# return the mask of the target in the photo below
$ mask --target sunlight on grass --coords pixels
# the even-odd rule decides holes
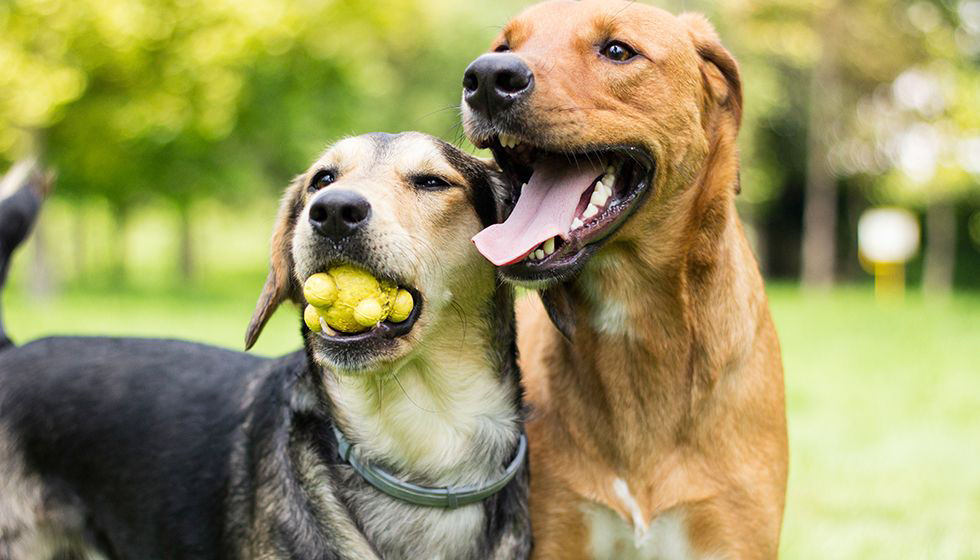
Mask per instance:
[[[980,343],[980,297],[963,295],[945,304],[931,304],[914,297],[901,306],[878,306],[866,290],[842,290],[825,297],[801,297],[796,291],[778,287],[771,291],[772,308],[782,341],[786,378],[792,460],[783,549],[785,558],[980,558],[980,543],[975,530],[980,524],[980,472],[975,462],[980,422]]]
[[[976,528],[980,526],[980,470],[976,466],[980,404],[980,296],[963,294],[944,304],[926,302],[913,296],[903,305],[878,307],[867,288],[843,289],[825,297],[803,296],[794,288],[776,285],[770,290],[772,308],[783,346],[791,438],[792,462],[782,557],[817,559],[980,558]],[[164,291],[71,291],[50,304],[33,301],[16,288],[3,298],[10,332],[19,341],[56,333],[180,337],[241,350],[245,327],[264,279],[264,271],[258,270],[187,289]],[[290,306],[277,313],[256,348],[260,354],[275,355],[299,349],[299,311]]]

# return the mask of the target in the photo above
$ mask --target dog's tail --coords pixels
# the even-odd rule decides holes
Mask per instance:
[[[28,236],[37,218],[43,201],[49,193],[53,184],[53,176],[42,171],[37,162],[32,159],[15,164],[0,181],[0,292],[4,286],[11,258],[15,250]],[[11,345],[11,341],[6,335],[3,324],[2,309],[0,307],[0,350]]]

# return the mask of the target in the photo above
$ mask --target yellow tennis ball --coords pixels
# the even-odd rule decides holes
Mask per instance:
[[[354,319],[363,327],[368,328],[377,324],[383,320],[384,316],[384,311],[381,304],[374,298],[362,300],[356,307],[354,311]]]
[[[309,304],[304,311],[304,320],[307,326],[314,332],[319,332],[323,329],[320,323],[320,315],[315,307]]]
[[[338,290],[333,277],[329,274],[322,273],[313,275],[307,279],[304,285],[304,296],[309,304],[319,307],[328,307],[334,303],[338,296]]]
[[[410,292],[403,289],[398,290],[390,313],[388,319],[395,323],[400,323],[406,321],[411,314],[414,308],[414,300]]]

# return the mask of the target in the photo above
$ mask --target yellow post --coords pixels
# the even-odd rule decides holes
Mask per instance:
[[[904,264],[898,263],[874,262],[875,290],[876,299],[880,302],[886,302],[903,301],[905,293],[905,269]]]

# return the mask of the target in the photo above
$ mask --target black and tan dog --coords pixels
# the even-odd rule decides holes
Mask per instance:
[[[411,133],[396,136],[379,134],[343,140],[325,153],[286,193],[273,242],[271,273],[248,334],[249,346],[280,302],[300,299],[298,288],[306,278],[338,262],[353,262],[414,291],[417,309],[405,324],[382,323],[367,333],[350,337],[315,334],[304,327],[305,351],[273,360],[177,341],[89,338],[51,338],[0,351],[0,560],[46,559],[67,552],[71,557],[127,559],[208,559],[523,558],[530,548],[518,373],[515,362],[512,298],[468,239],[496,219],[492,168],[433,138]],[[8,220],[20,210],[0,205],[0,220]],[[5,262],[14,247],[3,245]]]

